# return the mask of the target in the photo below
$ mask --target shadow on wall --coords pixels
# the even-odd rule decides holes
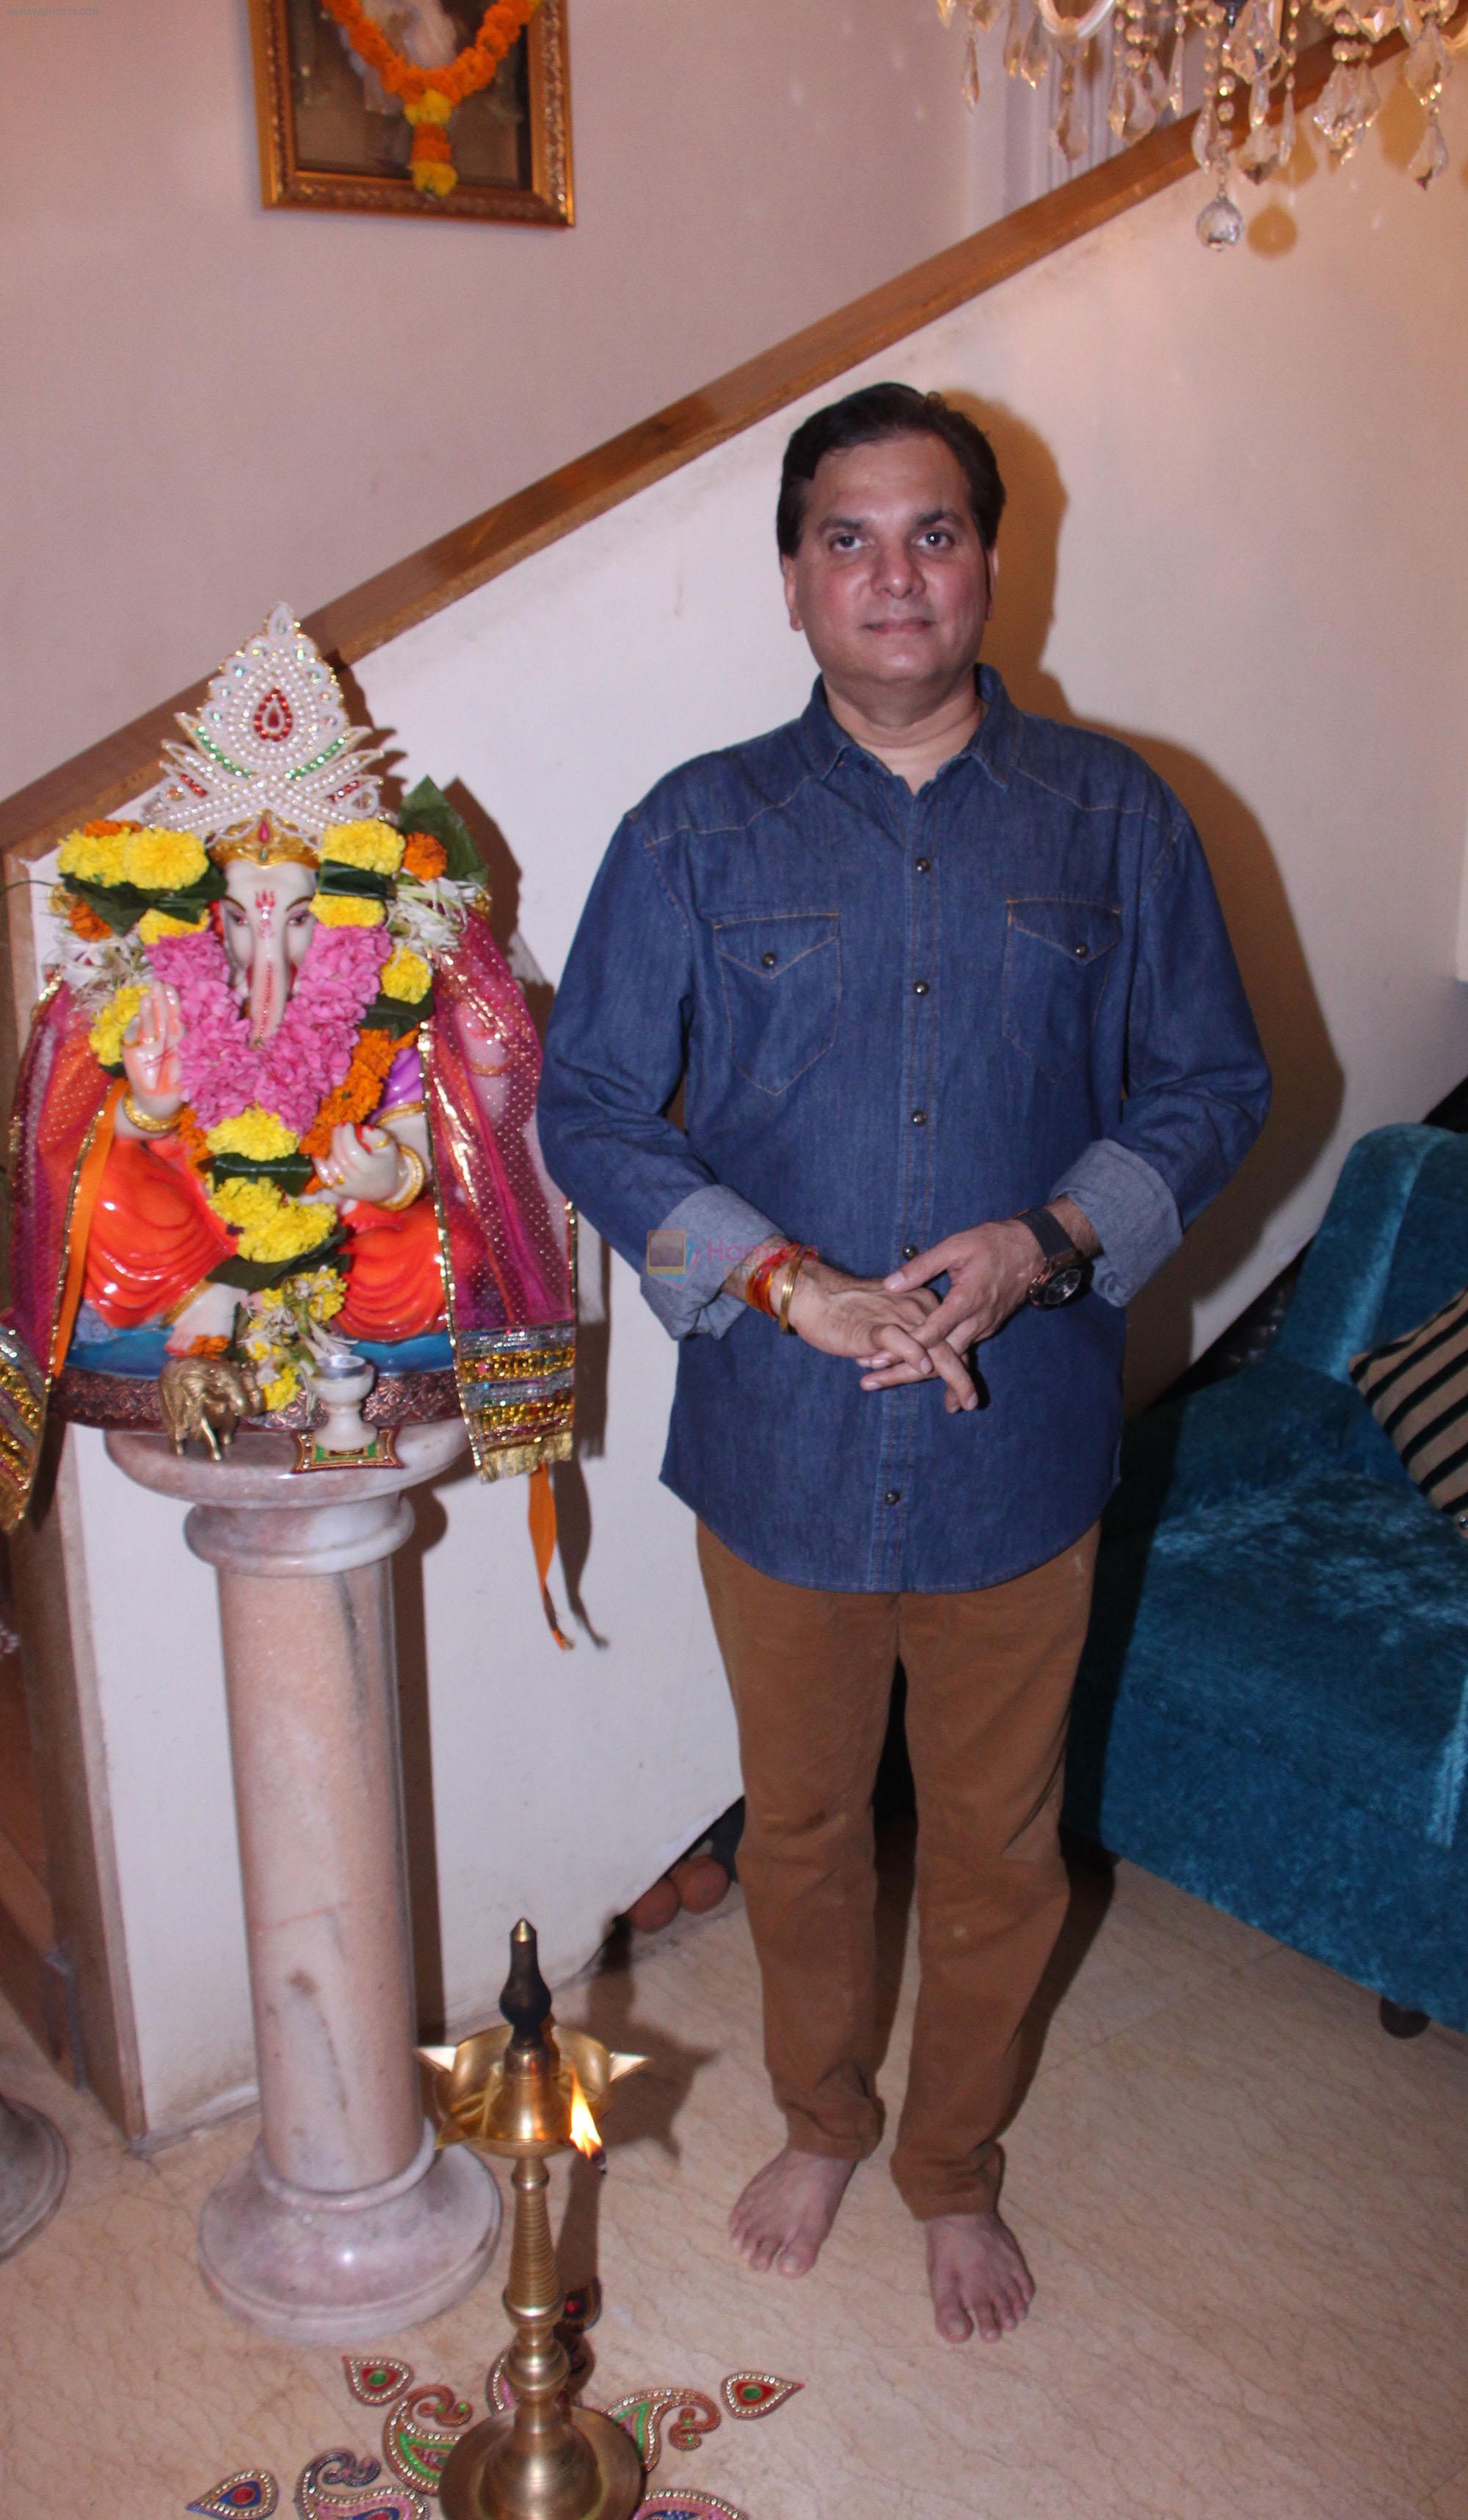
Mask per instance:
[[[1196,1307],[1247,1260],[1269,1218],[1309,1174],[1339,1119],[1345,1084],[1269,841],[1253,813],[1209,764],[1163,735],[1080,718],[1043,660],[1053,618],[1059,537],[1068,498],[1053,455],[1035,429],[1008,410],[956,392],[951,398],[991,433],[1008,493],[997,611],[985,650],[1018,705],[1067,724],[1092,726],[1133,745],[1177,793],[1201,833],[1274,1081],[1274,1102],[1266,1128],[1234,1179],[1189,1233],[1181,1249],[1132,1308],[1128,1349],[1128,1401],[1141,1406],[1184,1371],[1190,1357]]]

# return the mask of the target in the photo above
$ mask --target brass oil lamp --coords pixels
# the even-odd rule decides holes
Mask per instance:
[[[614,2054],[588,2034],[555,2029],[549,1991],[539,1970],[535,1928],[523,1918],[512,1929],[511,1972],[500,2002],[507,2026],[478,2033],[454,2048],[420,2049],[431,2072],[439,2146],[458,2141],[512,2161],[513,2239],[505,2304],[515,2332],[505,2373],[514,2400],[512,2413],[490,2416],[457,2443],[443,2470],[439,2496],[446,2520],[630,2520],[643,2497],[644,2471],[631,2436],[609,2417],[567,2402],[568,2357],[556,2331],[563,2307],[548,2210],[549,2157],[572,2145],[605,2168],[595,2112],[616,2079],[645,2060]]]

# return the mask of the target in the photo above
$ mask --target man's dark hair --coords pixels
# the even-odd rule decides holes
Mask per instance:
[[[925,394],[903,382],[886,382],[860,389],[809,416],[791,435],[785,451],[777,515],[777,542],[781,558],[793,557],[801,540],[809,489],[823,457],[862,445],[918,433],[934,436],[951,449],[963,471],[972,518],[986,551],[994,548],[1006,494],[990,440],[974,422],[936,392]]]

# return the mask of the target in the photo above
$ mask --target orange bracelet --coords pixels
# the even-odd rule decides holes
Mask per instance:
[[[745,1281],[744,1299],[753,1308],[776,1320],[778,1316],[771,1295],[771,1282],[777,1270],[793,1258],[804,1247],[792,1242],[780,1244],[751,1269]]]

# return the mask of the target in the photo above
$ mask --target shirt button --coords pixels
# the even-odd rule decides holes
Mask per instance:
[[[767,951],[761,955],[762,967],[768,969],[777,968],[778,956],[774,951]]]
[[[914,862],[916,871],[924,875],[931,870],[931,859],[925,855],[919,855]]]
[[[1074,952],[1077,959],[1084,960],[1089,959],[1090,951],[1089,945],[1084,942],[1080,942],[1074,947]]]
[[[915,1243],[909,1242],[903,1246],[902,1257],[905,1262],[911,1261],[916,1257],[917,1251]]]
[[[901,1491],[894,1489],[888,1489],[884,1495],[884,1502],[889,1508],[901,1502]]]
[[[920,1126],[926,1124],[927,1114],[924,1109],[914,1109],[912,1114],[912,1121],[914,1126]]]
[[[919,997],[925,997],[929,992],[929,984],[924,980],[917,980],[912,987],[912,993]]]

